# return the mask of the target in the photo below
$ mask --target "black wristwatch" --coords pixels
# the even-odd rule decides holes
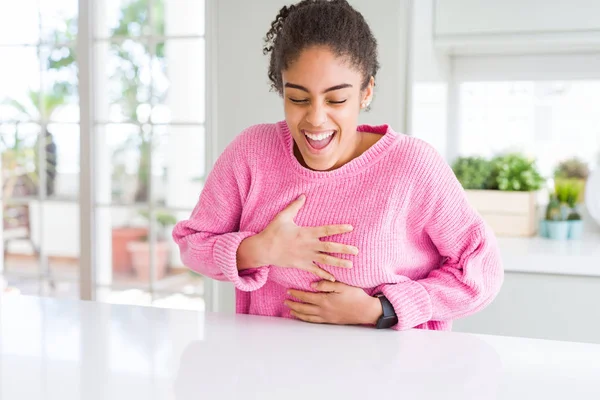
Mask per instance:
[[[386,329],[392,327],[398,323],[398,319],[395,311],[392,305],[384,295],[380,294],[374,297],[378,297],[382,305],[383,313],[381,317],[377,320],[376,327],[378,329]]]

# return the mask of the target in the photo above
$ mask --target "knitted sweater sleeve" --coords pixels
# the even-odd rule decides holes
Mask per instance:
[[[443,260],[438,268],[429,273],[424,279],[414,280],[407,278],[399,283],[383,285],[380,290],[390,301],[394,307],[400,321],[393,328],[399,330],[409,329],[431,321],[449,321],[473,314],[484,308],[495,298],[503,282],[503,269],[499,249],[494,234],[480,216],[469,204],[464,191],[448,164],[433,148],[423,142],[411,152],[411,168],[414,172],[414,183],[416,188],[412,197],[408,222],[424,232],[424,238],[435,246]]]
[[[252,291],[261,288],[267,280],[268,267],[237,271],[237,249],[242,241],[257,232],[239,232],[242,209],[251,184],[251,164],[252,156],[245,139],[242,133],[229,145],[218,159],[208,176],[198,201],[189,219],[178,222],[175,226],[172,235],[174,240],[179,247],[182,263],[192,270],[216,280],[232,282],[235,287],[243,291]]]

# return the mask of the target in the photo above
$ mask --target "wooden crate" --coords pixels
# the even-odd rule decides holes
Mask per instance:
[[[467,197],[472,205],[482,216],[498,236],[514,236],[527,237],[536,235],[538,227],[536,205],[537,192],[513,192],[494,190],[466,190]]]

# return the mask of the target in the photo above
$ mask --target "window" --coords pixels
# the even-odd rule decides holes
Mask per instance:
[[[597,110],[597,106],[600,102],[600,80],[570,81],[551,81],[464,82],[459,87],[460,109],[459,152],[463,155],[478,155],[488,157],[507,150],[521,151],[536,158],[543,176],[551,177],[555,166],[562,160],[573,157],[578,157],[592,165],[597,160],[600,149],[600,115]]]
[[[562,160],[576,156],[589,164],[590,168],[594,168],[600,156],[600,117],[596,106],[600,100],[600,55],[594,54],[578,55],[568,55],[528,56],[497,56],[457,57],[453,62],[457,104],[458,104],[456,125],[449,130],[456,144],[456,155],[478,155],[488,157],[501,152],[516,150],[535,157],[543,175],[550,178],[556,165]]]
[[[43,282],[51,293],[78,296],[79,270],[79,194],[80,152],[94,161],[92,168],[95,178],[93,209],[97,221],[94,234],[95,276],[98,299],[113,302],[153,304],[197,309],[202,307],[203,281],[181,265],[178,250],[170,238],[175,221],[189,216],[202,187],[205,171],[205,73],[204,0],[105,0],[88,2],[91,16],[92,48],[84,61],[77,56],[78,0],[62,0],[50,2],[26,1],[0,7],[0,58],[11,61],[0,66],[0,134],[3,157],[4,187],[12,175],[19,176],[19,192],[3,193],[5,222],[4,239],[8,238],[7,220],[27,220],[22,235],[9,245],[4,274],[10,283],[23,291],[40,292],[36,282]],[[80,148],[79,109],[89,109],[90,101],[93,105],[91,114],[93,155]],[[77,83],[78,61],[91,65],[91,93],[85,93],[79,100]],[[7,199],[24,211],[6,210]],[[46,174],[38,173],[46,162]],[[57,282],[71,282],[57,288]]]
[[[56,296],[77,292],[78,285],[79,229],[79,123],[77,66],[75,54],[78,10],[76,0],[63,0],[50,3],[27,0],[14,3],[3,2],[0,6],[0,139],[0,151],[2,155],[2,212],[3,216],[2,241],[4,248],[3,269],[9,283],[18,287],[22,292],[34,294],[53,292]]]

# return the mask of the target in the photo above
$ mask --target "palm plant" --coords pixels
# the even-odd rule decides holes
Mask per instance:
[[[13,175],[13,179],[18,179],[25,172],[32,186],[29,194],[35,194],[40,175],[44,169],[46,173],[46,192],[48,196],[54,194],[57,161],[56,148],[53,135],[48,128],[48,123],[56,111],[68,103],[69,94],[72,85],[65,82],[56,82],[48,93],[43,93],[39,91],[29,90],[26,97],[26,101],[19,101],[15,99],[8,99],[3,103],[15,109],[18,120],[40,122],[40,132],[34,144],[28,146],[24,140],[19,134],[18,123],[12,145],[3,140],[3,147],[5,151],[4,167],[5,171],[13,171],[8,175]],[[45,156],[45,167],[41,168],[37,154],[37,149],[42,139]],[[18,166],[32,166],[33,170],[22,171]]]
[[[56,145],[52,134],[48,129],[48,125],[57,110],[69,103],[70,98],[76,94],[77,83],[62,79],[53,79],[52,85],[49,89],[29,90],[22,101],[13,98],[3,99],[2,104],[12,109],[16,120],[25,121],[40,122],[40,131],[34,144],[29,143],[22,137],[17,122],[13,139],[8,141],[2,138],[3,153],[3,170],[6,177],[4,195],[10,197],[14,192],[16,186],[24,186],[25,190],[19,191],[19,195],[30,195],[35,194],[42,169],[46,171],[46,193],[51,196],[54,192],[57,160],[56,153]],[[66,19],[62,27],[50,33],[48,39],[62,44],[46,56],[40,59],[43,69],[50,72],[57,72],[70,68],[74,76],[76,19]],[[45,150],[45,166],[40,166],[37,151],[41,139],[43,141],[42,146]]]

